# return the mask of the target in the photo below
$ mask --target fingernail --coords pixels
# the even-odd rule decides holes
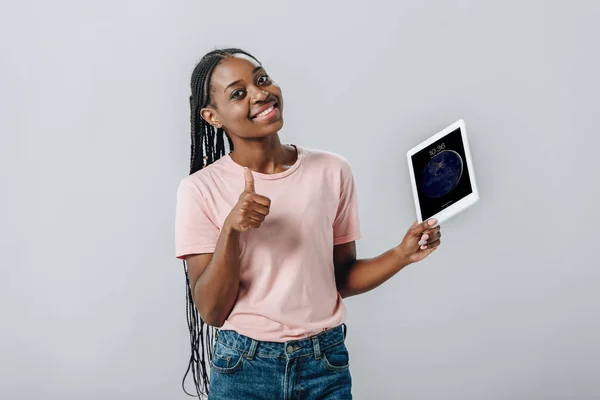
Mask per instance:
[[[422,240],[418,242],[418,245],[422,246],[422,245],[426,244],[426,241]]]
[[[427,241],[425,240],[429,239],[429,235],[428,234],[424,234],[421,239],[424,241]]]
[[[423,250],[427,248],[427,247],[428,246],[425,245],[421,246],[421,250],[422,248]]]
[[[432,226],[436,224],[437,222],[437,220],[435,219],[430,219],[428,222],[429,225]]]

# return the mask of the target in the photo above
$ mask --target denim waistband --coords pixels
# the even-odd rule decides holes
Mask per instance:
[[[256,355],[263,357],[275,357],[292,358],[310,355],[314,354],[319,359],[322,351],[344,342],[346,336],[347,328],[345,323],[334,328],[329,329],[313,336],[302,339],[280,342],[259,341],[243,335],[231,330],[224,330],[218,332],[216,340],[222,344],[246,353],[246,358],[251,359]]]

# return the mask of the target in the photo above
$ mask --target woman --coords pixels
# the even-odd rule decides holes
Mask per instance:
[[[250,399],[257,398],[348,399],[352,397],[348,354],[345,344],[345,309],[342,298],[366,292],[380,285],[406,266],[425,258],[440,245],[440,232],[434,220],[412,225],[398,246],[375,258],[357,260],[355,244],[360,234],[355,186],[350,166],[344,158],[329,152],[282,144],[278,134],[283,125],[283,99],[281,89],[269,76],[256,58],[239,49],[214,50],[204,56],[193,71],[191,83],[191,174],[182,180],[178,190],[176,221],[176,256],[184,261],[188,287],[188,316],[192,345],[190,365],[198,393],[208,393],[210,380],[210,399]],[[208,327],[218,328],[215,340]],[[226,153],[225,138],[231,151]]]

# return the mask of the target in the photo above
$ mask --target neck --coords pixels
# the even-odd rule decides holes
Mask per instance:
[[[242,166],[247,167],[256,172],[267,174],[272,174],[282,172],[289,168],[296,160],[296,155],[294,149],[281,144],[278,133],[264,138],[249,140],[234,140],[234,150],[230,155],[233,161]]]

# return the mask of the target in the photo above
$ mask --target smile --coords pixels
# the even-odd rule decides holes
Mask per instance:
[[[278,110],[277,112],[278,107],[278,103],[274,102],[269,106],[265,109],[258,113],[254,116],[253,115],[252,120],[268,120],[278,115]]]
[[[268,115],[270,113],[274,110],[275,106],[273,105],[266,110],[258,114],[255,118]]]

